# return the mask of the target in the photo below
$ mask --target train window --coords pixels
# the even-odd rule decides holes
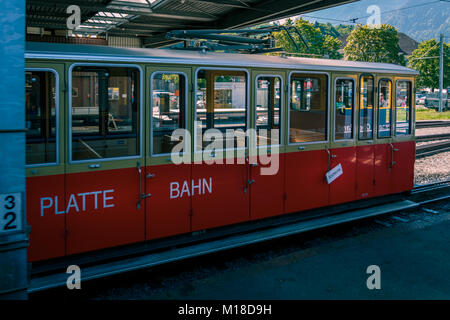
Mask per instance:
[[[353,124],[354,102],[354,81],[350,79],[336,79],[335,98],[335,140],[353,139]]]
[[[296,74],[291,75],[290,91],[291,90],[289,119],[289,143],[295,143],[325,141],[327,140],[327,112],[328,90],[328,76],[324,74]]]
[[[410,134],[411,128],[411,101],[412,85],[410,81],[397,81],[396,86],[396,135],[406,135]]]
[[[392,102],[392,82],[389,80],[383,80],[385,79],[379,81],[378,107],[378,137],[381,138],[391,137],[391,120],[392,114],[391,116]]]
[[[225,140],[216,143],[220,143],[224,149],[232,146],[240,148],[245,146],[246,141],[245,136],[245,132],[247,125],[247,73],[243,71],[225,70],[201,70],[197,72],[196,105],[196,112],[197,130],[196,149],[201,150],[211,143],[211,139],[216,140],[217,134],[212,139],[208,134],[204,135],[208,129],[218,129],[223,135]],[[201,131],[197,129],[201,127]]]
[[[256,98],[256,119],[257,141],[257,146],[274,145],[280,144],[281,137],[280,132],[280,120],[281,100],[282,90],[280,77],[271,76],[257,77]]]
[[[48,71],[25,71],[25,95],[26,117],[26,164],[31,165],[57,162],[56,115],[57,104],[56,99],[57,90],[55,73]]]
[[[152,154],[163,154],[170,153],[178,141],[172,141],[172,132],[177,129],[181,128],[185,128],[186,80],[184,74],[172,73],[165,73],[157,72],[152,77]]]
[[[359,140],[369,139],[373,139],[373,117],[374,95],[374,80],[373,76],[367,75],[363,75],[360,80],[360,99],[359,122]]]
[[[135,156],[140,153],[140,107],[139,94],[140,88],[139,69],[130,67],[77,66],[73,69],[72,76],[71,112],[72,136],[72,160],[102,159],[120,157]]]

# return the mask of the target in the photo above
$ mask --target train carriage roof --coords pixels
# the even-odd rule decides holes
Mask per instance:
[[[411,75],[417,75],[418,71],[398,65],[383,63],[374,63],[340,60],[308,58],[271,56],[250,54],[240,54],[207,52],[180,50],[133,48],[126,48],[84,45],[62,44],[35,42],[27,42],[25,58],[32,59],[71,60],[94,61],[110,61],[126,63],[135,63],[140,62],[189,65],[208,65],[234,67],[250,67],[277,68],[295,70],[341,71],[388,73]]]

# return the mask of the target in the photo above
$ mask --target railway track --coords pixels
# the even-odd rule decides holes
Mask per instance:
[[[425,121],[416,121],[416,129],[426,128],[441,127],[446,127],[450,126],[450,121],[448,120],[427,120]]]
[[[413,209],[432,202],[440,201],[450,198],[450,181],[446,181],[424,185],[416,186],[407,197],[398,199],[394,202],[382,203],[374,206],[369,204],[363,208],[330,213],[306,220],[300,220],[296,222],[289,222],[267,225],[251,231],[233,234],[223,237],[219,237],[208,241],[196,242],[183,246],[175,247],[162,251],[152,252],[107,262],[82,266],[83,281],[98,279],[132,271],[144,269],[185,259],[202,256],[222,251],[295,235],[309,231],[363,219],[396,213],[402,211]],[[65,286],[68,276],[64,270],[58,270],[51,273],[33,274],[28,292],[32,293],[58,287]],[[383,197],[384,202],[386,197]]]
[[[424,157],[433,155],[439,153],[450,151],[450,140],[446,140],[448,141],[444,141],[433,143],[422,145],[416,147],[416,159],[422,158]]]
[[[450,139],[450,133],[446,133],[442,134],[424,135],[416,136],[415,139],[416,137],[416,142],[426,142],[440,140]]]

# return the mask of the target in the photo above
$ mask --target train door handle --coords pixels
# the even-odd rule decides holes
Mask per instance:
[[[249,169],[250,164],[249,157],[247,157],[245,158],[246,166],[246,184],[244,188],[244,193],[246,193],[249,188],[249,186],[254,183],[255,183],[255,180],[250,180],[250,167]],[[252,164],[252,166],[257,166],[257,164]]]
[[[396,161],[394,161],[394,152],[398,152],[400,150],[396,148],[395,149],[392,143],[390,143],[391,151],[391,160],[390,164],[389,171],[393,168],[396,163]]]
[[[337,155],[335,155],[331,154],[330,150],[327,148],[325,149],[328,154],[328,171],[332,170],[331,169],[331,159],[333,159],[337,158]]]
[[[148,194],[142,192],[142,169],[140,165],[140,162],[137,162],[138,180],[138,196],[137,209],[140,210],[142,200],[151,196],[151,194],[150,193],[146,193]],[[148,175],[147,176],[148,178]]]
[[[156,174],[148,173],[146,176],[147,179],[153,178],[157,175]]]
[[[141,207],[142,195],[143,195],[142,192],[141,188],[142,178],[142,170],[140,164],[140,162],[137,162],[138,180],[138,197],[137,208],[139,211]]]

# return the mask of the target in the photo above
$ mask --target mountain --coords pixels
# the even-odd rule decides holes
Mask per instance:
[[[381,23],[393,25],[401,32],[419,42],[433,38],[439,39],[439,34],[443,33],[450,38],[450,0],[444,0],[439,1],[433,0],[402,0],[398,1],[386,0],[380,0],[376,1],[370,0],[362,0],[357,2],[305,14],[301,17],[310,21],[317,21],[321,23],[329,22],[335,25],[340,24],[350,24],[351,19],[357,18],[356,23],[367,24],[367,17],[372,14],[367,12],[368,7],[372,5],[378,5],[381,11]],[[323,19],[317,19],[319,17]]]

